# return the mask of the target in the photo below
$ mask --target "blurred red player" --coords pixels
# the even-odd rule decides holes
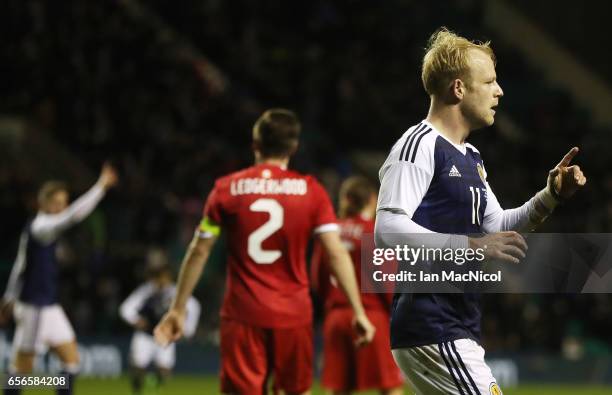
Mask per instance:
[[[314,178],[287,169],[289,159],[296,150],[301,126],[295,114],[288,110],[274,109],[265,112],[254,125],[253,132],[253,147],[256,162],[253,166],[218,179],[206,202],[203,220],[196,232],[182,264],[176,295],[171,308],[155,330],[156,339],[163,344],[181,337],[185,314],[185,305],[199,278],[214,243],[222,229],[227,234],[228,272],[226,291],[221,313],[221,392],[231,394],[266,394],[269,375],[274,375],[274,389],[287,394],[308,394],[312,383],[313,348],[312,333],[312,310],[305,254],[310,237],[315,234],[331,258],[331,267],[350,300],[361,342],[368,343],[374,335],[374,329],[367,317],[361,301],[350,257],[342,246],[332,205],[326,192]]]
[[[322,378],[322,386],[335,394],[346,394],[356,391],[379,389],[381,394],[392,395],[402,395],[403,378],[391,354],[389,331],[389,311],[393,296],[392,292],[384,293],[361,293],[361,299],[369,319],[376,326],[377,332],[371,344],[360,348],[355,347],[355,339],[351,327],[352,316],[349,302],[337,286],[337,281],[330,271],[327,257],[320,245],[315,244],[311,269],[314,288],[325,302],[324,339],[324,354]],[[374,186],[364,177],[351,177],[342,184],[340,192],[340,208],[339,212],[342,242],[350,253],[358,280],[360,271],[362,242],[362,235],[374,233],[374,217],[377,201]]]

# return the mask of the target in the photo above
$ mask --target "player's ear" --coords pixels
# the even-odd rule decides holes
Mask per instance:
[[[451,95],[454,99],[458,100],[462,100],[464,96],[466,87],[464,83],[461,79],[457,78],[452,81],[451,90]]]

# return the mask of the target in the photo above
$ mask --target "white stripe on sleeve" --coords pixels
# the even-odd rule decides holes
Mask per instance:
[[[314,229],[313,233],[316,235],[316,234],[320,234],[329,232],[338,231],[340,230],[338,224],[334,223],[328,223],[330,224],[325,224],[321,225]]]

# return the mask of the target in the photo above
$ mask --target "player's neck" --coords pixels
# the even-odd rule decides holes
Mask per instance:
[[[259,165],[263,164],[277,166],[285,170],[288,168],[289,158],[265,158],[259,157],[260,158],[256,158],[255,164]]]
[[[433,100],[426,119],[426,120],[436,128],[438,132],[457,145],[462,145],[470,134],[470,128],[457,106],[447,105],[437,105]]]

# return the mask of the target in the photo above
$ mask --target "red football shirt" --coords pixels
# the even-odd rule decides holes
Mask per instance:
[[[336,280],[331,273],[329,266],[328,259],[319,242],[314,247],[311,265],[313,284],[318,293],[325,302],[325,310],[329,310],[335,308],[349,308],[350,306],[348,299],[338,286]],[[366,219],[359,215],[339,220],[341,236],[343,243],[349,252],[355,269],[355,273],[360,287],[362,282],[361,275],[361,270],[362,236],[366,234],[373,235],[375,223],[373,219]],[[365,309],[370,310],[374,309],[388,312],[393,296],[392,292],[387,293],[361,293],[361,299]]]
[[[312,177],[272,165],[260,164],[218,179],[206,202],[204,216],[220,226],[226,234],[228,253],[227,287],[221,312],[222,317],[238,320],[256,326],[270,328],[285,328],[306,325],[312,321],[312,310],[305,254],[310,237],[315,233],[338,229],[332,204],[324,188]]]

